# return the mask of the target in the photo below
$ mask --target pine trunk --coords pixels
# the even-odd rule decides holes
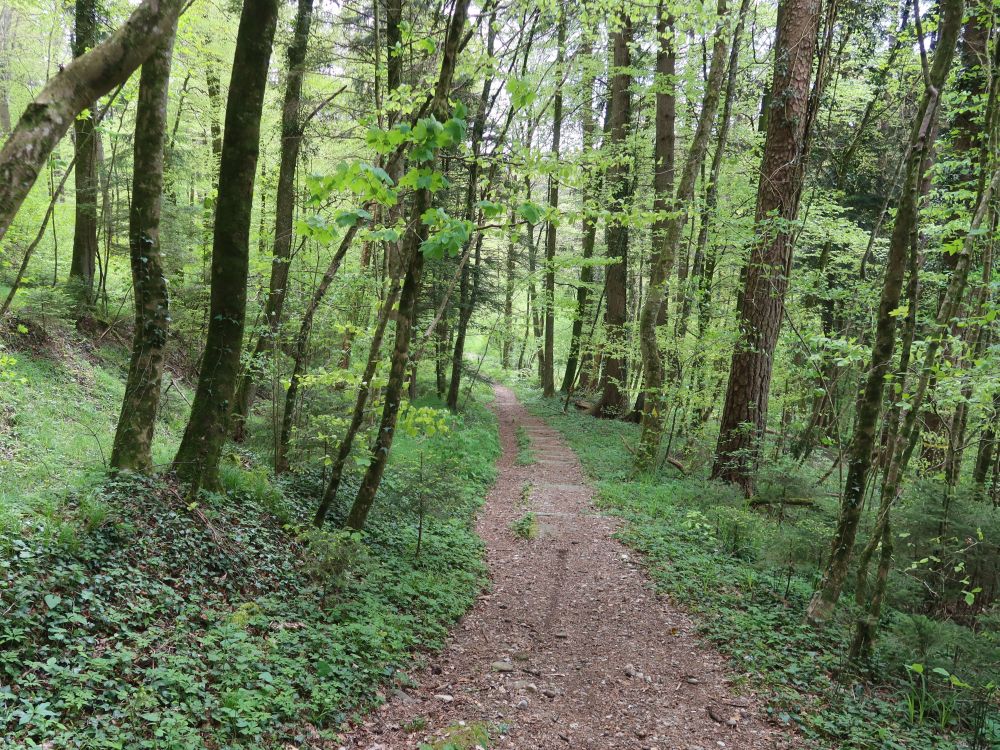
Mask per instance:
[[[784,0],[779,7],[773,79],[767,114],[767,127],[755,216],[755,241],[743,273],[744,282],[739,308],[740,338],[734,349],[712,476],[738,485],[748,496],[752,493],[761,440],[765,430],[774,354],[782,318],[792,254],[791,223],[795,221],[804,177],[810,116],[810,85],[820,12],[820,0]]]

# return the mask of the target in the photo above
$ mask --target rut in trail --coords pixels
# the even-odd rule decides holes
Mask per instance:
[[[503,453],[498,466],[499,476],[479,517],[478,530],[486,543],[491,585],[456,629],[444,651],[413,677],[420,683],[416,688],[395,691],[391,700],[356,727],[345,747],[373,750],[401,750],[438,742],[457,725],[494,727],[489,746],[524,749],[551,748],[692,750],[789,748],[791,739],[766,723],[753,696],[738,696],[728,683],[725,659],[695,635],[690,619],[657,596],[630,552],[612,538],[616,522],[596,512],[591,505],[593,490],[585,481],[577,458],[556,432],[526,412],[509,389],[496,385],[495,409],[500,424]],[[527,429],[537,463],[526,466],[515,465],[517,426]],[[529,541],[516,535],[510,526],[530,509],[538,520],[538,537]]]

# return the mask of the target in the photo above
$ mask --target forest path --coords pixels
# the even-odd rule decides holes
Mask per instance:
[[[648,579],[627,549],[611,537],[617,522],[592,509],[593,489],[586,483],[578,459],[557,432],[526,411],[509,388],[496,385],[494,409],[499,420],[503,453],[498,465],[499,476],[478,519],[478,531],[486,543],[492,589],[482,595],[451,636],[448,646],[414,677],[419,684],[410,690],[395,690],[390,700],[353,731],[346,747],[370,750],[400,750],[427,745],[444,748],[450,736],[459,748],[476,747],[475,732],[490,727],[489,748],[546,749],[553,748],[691,750],[788,748],[789,737],[766,723],[754,698],[737,697],[727,680],[725,660],[697,635],[690,619],[654,593]],[[530,436],[536,463],[517,466],[516,430],[522,425]],[[510,527],[529,511],[534,512],[539,531],[535,539],[520,538]]]

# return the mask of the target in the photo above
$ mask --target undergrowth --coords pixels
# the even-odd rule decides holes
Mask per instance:
[[[485,582],[481,542],[472,530],[471,519],[493,477],[498,448],[495,420],[489,411],[474,402],[462,417],[452,418],[447,452],[427,441],[401,435],[364,537],[337,531],[359,477],[348,476],[326,530],[316,531],[307,525],[324,482],[321,468],[306,469],[276,481],[244,451],[227,457],[221,475],[227,491],[189,504],[169,481],[120,476],[73,494],[61,504],[0,535],[0,612],[0,745],[70,748],[281,748],[335,738],[344,722],[380,701],[387,683],[405,684],[414,652],[437,648]]]

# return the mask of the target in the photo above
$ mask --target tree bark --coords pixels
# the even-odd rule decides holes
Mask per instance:
[[[304,312],[295,341],[293,352],[293,368],[286,394],[281,425],[274,462],[275,472],[281,474],[289,469],[288,454],[297,401],[300,380],[306,369],[307,362],[308,346],[315,314],[323,300],[359,228],[357,223],[348,228]]]
[[[993,193],[1000,184],[1000,172],[996,172],[988,186],[980,190],[975,212],[961,249],[956,255],[955,267],[938,311],[934,327],[928,340],[920,377],[911,398],[902,429],[889,450],[891,458],[882,489],[878,522],[859,564],[856,594],[858,604],[864,606],[864,612],[856,621],[854,638],[850,655],[855,658],[869,654],[874,639],[887,579],[887,571],[883,571],[881,562],[876,584],[870,597],[865,597],[868,559],[879,542],[883,545],[882,556],[891,558],[891,548],[886,553],[886,545],[891,544],[891,539],[886,539],[886,533],[889,528],[891,508],[899,494],[903,477],[917,440],[917,422],[921,407],[930,387],[937,362],[938,354],[962,302],[967,283],[975,241]]]
[[[73,122],[75,139],[74,145],[75,155],[74,179],[75,185],[75,225],[69,278],[82,305],[89,306],[94,300],[94,282],[98,251],[97,224],[97,177],[98,139],[95,123],[95,113],[96,101],[88,103],[87,115],[76,117]],[[98,24],[96,0],[78,0],[75,4],[75,21],[72,49],[75,58],[79,58],[96,45]]]
[[[384,304],[373,335],[365,368],[360,381],[358,393],[350,422],[344,436],[341,440],[331,466],[331,476],[314,519],[314,524],[318,527],[322,526],[337,495],[342,481],[345,466],[357,434],[361,427],[372,384],[380,359],[382,343],[387,322],[392,317],[399,290],[399,282],[394,282]]]
[[[446,405],[453,412],[457,412],[467,332],[474,308],[479,285],[480,235],[475,239],[471,237],[468,242],[476,242],[476,263],[473,269],[467,261],[462,268],[460,286],[459,317],[455,331],[455,342]],[[465,210],[466,221],[474,221],[476,214],[476,198],[479,193],[480,152],[489,107],[493,76],[488,74],[484,80],[477,111],[471,133],[472,158],[469,166]],[[494,10],[488,22],[487,39],[487,55],[492,59],[496,36]]]
[[[27,107],[0,151],[0,240],[4,236],[53,149],[82,111],[128,78],[153,52],[164,38],[185,5],[187,0],[145,0],[116,32],[99,45],[73,60],[48,82],[36,98]]]
[[[628,414],[630,406],[629,398],[625,327],[628,319],[627,308],[629,227],[625,216],[632,190],[626,145],[626,140],[631,123],[631,59],[630,46],[633,34],[632,20],[625,11],[617,20],[618,26],[612,34],[612,64],[610,90],[609,134],[606,140],[611,161],[606,178],[611,187],[611,219],[606,230],[608,258],[614,261],[606,267],[605,341],[599,399],[590,410],[591,415],[603,418],[618,418]]]
[[[596,242],[597,225],[591,213],[596,185],[594,166],[586,162],[592,157],[596,128],[594,108],[594,89],[595,75],[587,71],[583,82],[584,100],[582,107],[583,165],[583,183],[581,199],[583,212],[581,249],[583,261],[580,271],[580,281],[576,290],[576,310],[572,325],[570,345],[561,391],[569,393],[577,377],[583,328],[594,271],[589,262],[593,255]],[[584,59],[592,54],[592,44],[588,39],[581,43],[580,54]]]
[[[636,469],[645,473],[655,469],[663,426],[663,389],[665,378],[664,365],[657,338],[657,327],[666,298],[668,279],[687,221],[688,211],[693,200],[697,178],[702,166],[718,108],[728,51],[726,27],[727,10],[725,0],[719,0],[717,8],[718,16],[709,73],[706,80],[700,113],[675,196],[661,176],[660,163],[653,178],[656,190],[655,208],[667,214],[653,226],[654,248],[651,263],[649,289],[640,313],[639,338],[645,380],[641,435],[636,457]],[[661,140],[661,130],[673,129],[673,122],[667,122],[658,96],[656,124],[658,146]],[[669,43],[661,32],[661,45]]]
[[[117,469],[147,473],[153,472],[152,443],[160,396],[164,357],[169,325],[168,290],[163,268],[159,228],[162,196],[170,73],[176,25],[175,19],[173,33],[169,33],[151,57],[142,65],[136,113],[132,201],[130,211],[129,239],[135,313],[134,337],[125,394],[112,448],[111,466]]]
[[[259,151],[260,125],[269,63],[278,13],[278,0],[246,0],[241,16],[227,103],[220,170],[211,271],[210,318],[200,374],[189,421],[173,464],[174,470],[180,479],[189,483],[192,495],[202,488],[215,489],[218,485],[218,466],[223,445],[229,432],[229,420],[241,367],[240,359],[245,320],[250,233],[255,175]]]
[[[281,131],[282,136],[275,209],[275,225],[269,289],[264,311],[264,330],[257,339],[249,366],[241,380],[233,412],[233,426],[234,440],[243,440],[245,423],[252,401],[259,368],[256,363],[272,345],[279,333],[289,274],[295,202],[295,176],[302,137],[300,118],[301,97],[310,29],[313,13],[313,0],[299,0],[292,41],[287,50],[288,73],[282,111]]]
[[[544,293],[544,350],[542,378],[543,397],[555,396],[554,353],[555,297],[555,259],[557,243],[557,224],[551,218],[546,226]],[[549,210],[556,211],[559,203],[559,176],[557,168],[559,163],[563,112],[563,83],[566,48],[566,12],[561,2],[557,10],[558,16],[557,29],[556,88],[553,105],[551,156],[553,161],[553,172],[549,173],[548,196]]]
[[[792,234],[789,225],[796,220],[807,158],[808,126],[810,122],[810,81],[820,13],[820,0],[784,0],[779,7],[774,70],[760,180],[758,186],[754,243],[743,275],[745,279],[739,307],[740,338],[734,349],[712,476],[738,485],[749,496],[752,492],[760,442],[765,430],[774,352],[782,318],[792,254]]]
[[[12,124],[11,120],[9,98],[10,76],[10,60],[13,48],[14,33],[16,26],[13,10],[9,5],[4,4],[0,9],[0,136],[5,136],[10,132]]]
[[[838,523],[832,542],[831,554],[819,586],[807,608],[807,621],[817,625],[824,623],[833,612],[847,577],[861,515],[864,492],[871,468],[877,422],[881,410],[885,379],[890,369],[895,342],[896,319],[893,313],[899,306],[910,236],[918,220],[918,195],[925,170],[929,168],[930,134],[934,129],[941,91],[950,69],[962,20],[964,4],[962,0],[943,0],[937,45],[920,104],[913,122],[907,150],[904,182],[889,248],[872,352],[863,387],[858,396],[855,428],[848,450],[848,473],[842,499]]]

